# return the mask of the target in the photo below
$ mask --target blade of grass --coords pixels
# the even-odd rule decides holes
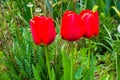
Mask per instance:
[[[117,80],[120,80],[120,56],[117,52],[116,55],[116,66],[117,76]]]
[[[104,24],[103,26],[105,29],[107,33],[111,40],[112,40],[112,37],[109,30],[108,29]]]
[[[41,80],[41,79],[39,75],[37,70],[33,64],[32,66],[33,72],[35,79],[36,80]]]
[[[69,62],[67,57],[65,53],[65,51],[66,50],[62,49],[62,55],[63,67],[64,73],[63,77],[64,75],[64,80],[72,80],[70,79],[71,71],[71,67],[70,62]]]

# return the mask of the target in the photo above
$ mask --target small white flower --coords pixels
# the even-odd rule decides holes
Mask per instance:
[[[27,5],[29,7],[33,7],[33,5],[30,1]]]
[[[50,1],[50,4],[52,4],[52,1]]]
[[[43,10],[39,8],[38,9],[37,7],[36,12],[41,12]]]
[[[120,23],[117,28],[117,29],[120,34]]]

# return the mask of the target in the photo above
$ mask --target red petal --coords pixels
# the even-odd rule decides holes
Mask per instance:
[[[48,18],[45,22],[43,29],[42,36],[42,40],[44,44],[48,45],[54,41],[56,34],[55,27],[54,29],[54,24],[52,18]]]
[[[83,25],[85,28],[85,30],[84,37],[89,38],[91,38],[94,34],[95,36],[98,35],[99,29],[98,25],[99,27],[98,13],[98,12],[93,13],[91,10],[85,10],[80,13],[80,18],[83,23]]]
[[[35,43],[35,44],[40,45],[41,41],[41,33],[39,29],[40,29],[40,25],[35,22],[34,20],[30,20],[30,26],[32,34],[33,39]]]
[[[82,31],[84,31],[83,28],[83,26],[82,28],[80,24],[79,20],[80,22],[79,15],[75,13],[70,11],[69,13],[71,13],[69,14],[64,14],[62,20],[61,31],[61,35],[63,38],[63,39],[71,41],[74,41],[80,39],[80,36],[81,38],[84,32]],[[68,13],[69,12],[66,12],[64,13]]]
[[[96,20],[95,23],[96,23],[95,26],[96,24],[95,30],[95,34],[93,35],[97,36],[99,33],[99,21],[98,12],[95,12],[94,15]]]

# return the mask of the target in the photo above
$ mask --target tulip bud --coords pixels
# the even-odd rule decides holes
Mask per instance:
[[[89,38],[94,37],[92,36],[97,36],[99,32],[99,23],[98,12],[93,12],[90,10],[83,10],[80,14],[80,19],[82,20],[80,20],[82,23],[82,25],[85,29],[84,37]]]
[[[62,19],[61,30],[61,34],[62,38],[66,40],[71,41],[79,40],[83,35],[84,31],[84,27],[81,26],[81,22],[79,22],[80,20],[79,15],[74,12],[70,11],[66,11],[63,16]]]
[[[54,41],[56,34],[55,27],[54,29],[54,24],[52,18],[48,18],[44,16],[35,16],[34,18],[30,20],[30,26],[32,34],[33,39],[35,43],[35,44],[40,45],[42,42],[44,45],[48,45]]]

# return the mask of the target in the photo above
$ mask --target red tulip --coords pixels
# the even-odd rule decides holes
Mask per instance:
[[[42,43],[46,45],[48,45],[54,41],[56,34],[55,27],[54,29],[54,24],[52,18],[48,18],[44,16],[35,16],[34,18],[30,20],[30,26],[32,34],[33,39],[36,44],[39,45]]]
[[[93,12],[90,10],[83,10],[80,14],[81,21],[80,19],[81,22],[82,20],[82,24],[85,29],[84,37],[89,38],[94,37],[92,36],[97,36],[99,32],[99,23],[98,12]]]
[[[81,24],[80,20],[79,15],[74,12],[70,11],[66,11],[63,16],[62,18],[61,31],[61,35],[63,39],[70,41],[74,41],[79,39],[83,36],[84,30],[84,29],[81,25]]]

